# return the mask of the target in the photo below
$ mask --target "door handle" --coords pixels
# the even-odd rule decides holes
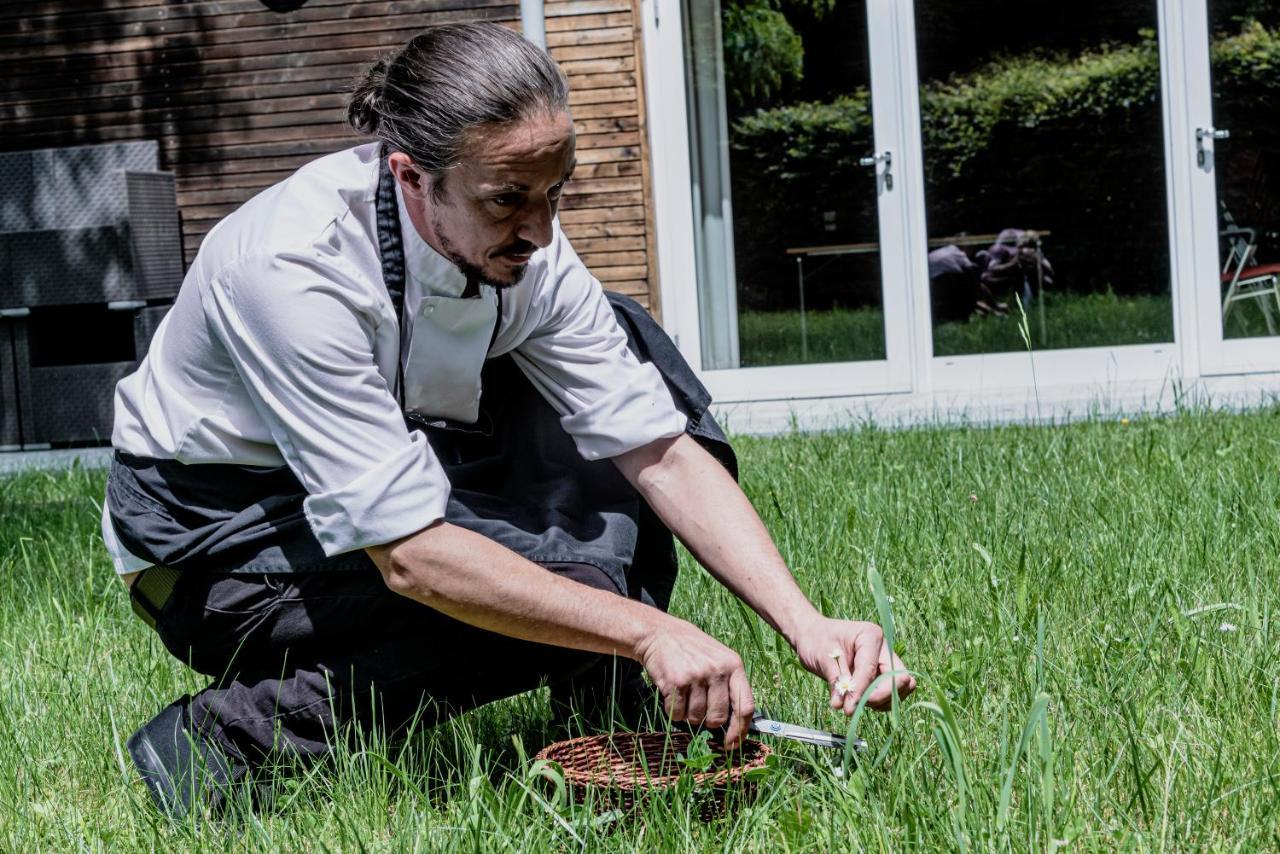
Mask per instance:
[[[874,169],[878,163],[884,162],[884,170],[885,190],[893,190],[893,177],[891,172],[892,164],[892,153],[887,150],[881,154],[861,157],[859,161],[860,166]]]
[[[1212,140],[1224,140],[1230,138],[1230,129],[1219,129],[1211,127],[1196,128],[1197,158],[1197,163],[1200,167],[1205,165],[1209,148],[1207,141]]]

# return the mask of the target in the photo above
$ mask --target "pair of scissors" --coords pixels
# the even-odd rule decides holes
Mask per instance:
[[[846,737],[833,733],[774,720],[757,711],[748,729],[756,733],[784,738],[803,743],[834,749],[844,749],[848,741]],[[865,740],[859,738],[853,740],[853,749],[857,752],[863,752],[868,748]]]

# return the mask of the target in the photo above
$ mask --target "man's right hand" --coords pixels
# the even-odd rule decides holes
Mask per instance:
[[[663,621],[659,629],[647,635],[637,649],[637,658],[663,696],[668,716],[674,721],[716,728],[726,726],[725,748],[736,748],[746,734],[754,713],[754,699],[741,659],[734,651],[686,621],[671,617]]]
[[[714,727],[727,726],[725,746],[736,747],[744,736],[754,713],[754,699],[739,655],[691,624],[634,600],[556,576],[479,534],[443,522],[408,537],[367,550],[392,590],[478,628],[526,640],[609,655],[624,654],[643,665],[663,696],[670,719]]]

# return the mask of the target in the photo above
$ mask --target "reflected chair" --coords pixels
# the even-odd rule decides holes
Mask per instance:
[[[1221,281],[1226,287],[1222,308],[1223,325],[1225,325],[1232,309],[1236,304],[1248,300],[1256,300],[1261,310],[1270,335],[1277,335],[1277,317],[1280,313],[1280,263],[1260,264],[1256,262],[1257,238],[1255,230],[1230,223],[1219,234],[1226,243],[1227,252],[1221,274]]]

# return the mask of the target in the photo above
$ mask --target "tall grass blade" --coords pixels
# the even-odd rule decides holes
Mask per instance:
[[[874,566],[870,566],[867,571],[868,582],[874,599],[877,612],[884,635],[885,644],[892,653],[895,648],[895,627],[890,603],[885,591],[882,577]]]
[[[967,824],[970,795],[969,775],[961,745],[960,730],[949,701],[941,690],[935,688],[933,692],[937,702],[922,701],[915,704],[915,708],[921,709],[934,717],[935,723],[933,731],[946,767],[950,773],[957,793],[957,805],[953,818],[957,843],[961,850],[966,850],[968,841],[964,829]]]
[[[997,830],[1002,833],[1007,826],[1012,794],[1012,788],[1018,765],[1027,749],[1041,719],[1047,712],[1051,699],[1048,694],[1041,692],[1034,699],[1029,711],[1018,746],[1011,756],[1001,787],[997,812]]]

